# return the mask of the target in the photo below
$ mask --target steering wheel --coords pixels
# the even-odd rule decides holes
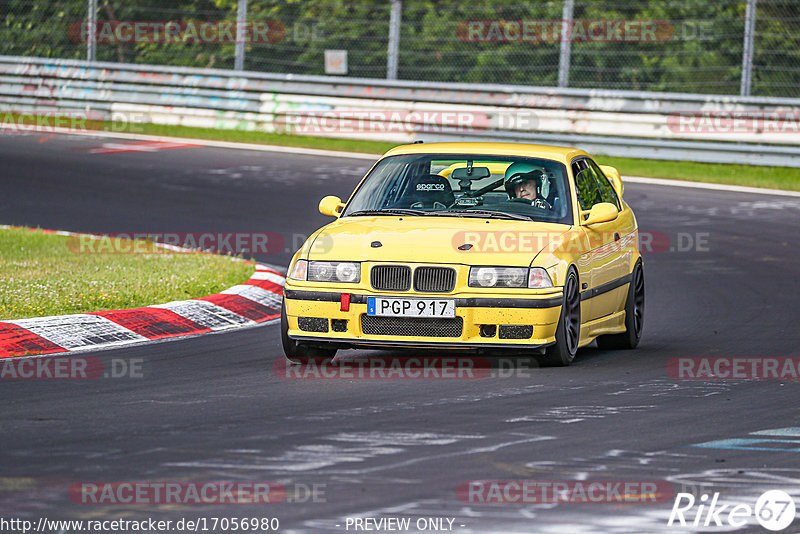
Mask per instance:
[[[525,204],[537,209],[545,210],[550,211],[554,208],[545,200],[540,198],[534,199],[534,201],[524,198],[517,197],[513,197],[509,199],[510,202],[517,203]],[[545,205],[537,204],[532,204],[535,200],[539,200]]]

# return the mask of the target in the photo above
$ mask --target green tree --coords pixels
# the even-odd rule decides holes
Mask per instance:
[[[570,87],[739,94],[746,0],[575,0],[574,19],[585,21],[634,21],[658,23],[658,40],[576,40],[571,43]],[[403,0],[398,78],[437,82],[489,83],[552,86],[557,85],[560,39],[473,38],[467,29],[471,22],[509,32],[522,21],[542,22],[550,31],[561,26],[563,0],[527,2],[520,0]],[[386,75],[390,9],[390,0],[249,0],[248,21],[270,24],[269,42],[246,42],[246,70],[317,75],[324,74],[324,50],[341,48],[348,52],[349,76],[382,78]],[[86,20],[86,0],[5,0],[0,6],[0,54],[84,59],[87,45],[70,33],[74,25]],[[752,94],[797,97],[800,92],[800,22],[794,0],[758,0]],[[236,45],[232,42],[144,42],[104,43],[97,44],[97,60],[133,63],[222,68],[233,68]],[[236,21],[238,0],[174,0],[166,5],[162,0],[98,0],[98,21]]]

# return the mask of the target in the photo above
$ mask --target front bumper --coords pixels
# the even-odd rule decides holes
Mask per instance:
[[[317,287],[298,287],[288,283],[284,291],[289,338],[307,343],[330,343],[340,348],[371,347],[423,347],[457,349],[540,349],[555,342],[555,333],[561,309],[562,295],[560,288],[536,295],[500,294],[491,295],[471,293],[453,294],[422,294],[370,292],[361,288],[350,294],[349,311],[341,310],[342,288],[337,291],[323,290]],[[456,318],[460,318],[461,326],[455,332],[425,336],[425,327],[412,334],[407,329],[401,334],[383,335],[365,332],[363,318],[367,313],[367,296],[455,299]],[[521,338],[504,338],[501,332],[521,331],[510,327],[522,327],[527,337]],[[481,325],[494,325],[496,329],[492,338],[481,334]],[[313,323],[316,328],[327,325],[327,331],[309,331],[308,323]],[[341,329],[344,320],[347,327],[342,331],[335,331],[334,324]],[[426,319],[415,319],[419,324],[424,326]],[[298,320],[305,317],[302,330]]]

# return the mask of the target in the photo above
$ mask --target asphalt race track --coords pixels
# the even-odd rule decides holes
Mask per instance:
[[[702,496],[718,494],[718,505],[746,505],[752,508],[765,490],[780,489],[793,495],[800,511],[800,382],[796,379],[686,379],[674,377],[675,358],[716,357],[756,359],[798,357],[798,298],[800,198],[627,184],[625,196],[652,242],[645,259],[646,317],[643,341],[635,352],[582,349],[572,367],[526,369],[514,360],[490,368],[483,379],[286,379],[273,366],[282,361],[277,324],[174,341],[82,354],[117,366],[122,377],[91,380],[0,380],[0,515],[31,520],[147,518],[279,518],[281,532],[355,532],[353,518],[411,518],[411,527],[444,525],[427,531],[521,533],[694,532],[705,527],[667,525],[678,492],[692,493],[698,503],[684,517],[694,521]],[[0,135],[0,223],[92,232],[274,232],[285,240],[284,250],[256,258],[284,268],[302,238],[331,219],[317,213],[318,200],[327,193],[346,197],[369,165],[369,161],[201,147],[166,150],[97,153],[104,143],[125,144],[127,140],[37,135]],[[280,483],[287,493],[283,502],[271,504],[86,504],[69,491],[77,484],[144,481]],[[655,502],[616,502],[612,495],[597,502],[475,502],[456,491],[468,481],[527,481],[555,483],[585,481],[654,482],[669,489]],[[767,532],[750,516],[741,531]],[[798,520],[784,532],[798,532]]]

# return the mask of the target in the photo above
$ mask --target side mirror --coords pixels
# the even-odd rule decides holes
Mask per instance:
[[[340,198],[336,196],[326,196],[320,201],[319,206],[319,210],[321,214],[335,217],[339,217],[344,206]]]
[[[621,198],[623,194],[624,187],[619,172],[616,168],[610,166],[604,165],[599,166],[602,171],[612,182],[617,195]]]
[[[596,204],[592,207],[586,220],[581,223],[585,226],[607,222],[615,220],[618,216],[618,211],[615,205],[606,202],[602,202]]]

